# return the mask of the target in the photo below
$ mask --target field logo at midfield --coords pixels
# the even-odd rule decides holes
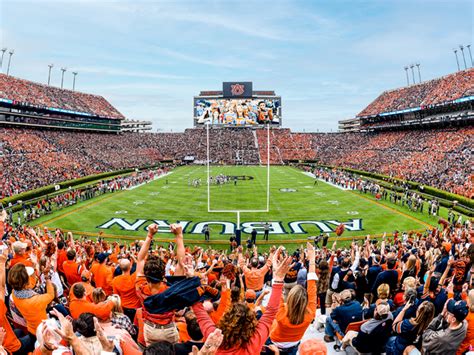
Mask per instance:
[[[337,227],[341,224],[345,224],[345,228],[349,231],[359,231],[363,230],[362,223],[362,219],[351,219],[347,222],[341,222],[337,220],[325,220],[317,221],[311,220],[293,221],[288,223],[288,227],[287,231],[281,221],[268,221],[269,227],[269,234],[309,234],[303,227],[308,225],[317,227],[321,232],[328,233],[334,232]],[[100,229],[109,229],[116,226],[122,230],[133,231],[146,230],[149,224],[154,223],[158,225],[158,233],[170,233],[170,225],[176,222],[170,222],[167,220],[155,220],[143,219],[127,220],[123,218],[112,218],[101,225],[96,227]],[[204,227],[207,225],[212,226],[220,226],[220,230],[219,234],[228,235],[234,234],[237,227],[235,223],[227,221],[220,221],[212,220],[210,221],[196,222],[187,234],[203,234]],[[241,229],[243,233],[250,234],[254,228],[258,234],[264,234],[264,224],[267,222],[259,221],[257,222],[245,222],[241,223]],[[191,221],[179,221],[185,233],[189,226],[190,228]]]

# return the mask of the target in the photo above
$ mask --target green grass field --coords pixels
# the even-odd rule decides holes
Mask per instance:
[[[146,236],[145,227],[154,221],[161,221],[162,227],[158,235],[159,240],[168,241],[173,237],[166,229],[166,223],[173,223],[179,220],[185,227],[185,242],[203,244],[203,236],[200,231],[205,222],[227,222],[226,226],[210,223],[212,245],[227,246],[230,235],[237,221],[236,213],[230,212],[209,213],[207,204],[206,167],[178,167],[168,175],[134,189],[101,196],[55,212],[36,220],[34,224],[71,231],[77,235],[97,236],[101,231],[106,238],[135,240]],[[406,208],[383,201],[377,202],[370,194],[362,195],[357,192],[345,191],[320,181],[313,187],[314,179],[291,167],[271,167],[270,174],[271,183],[269,212],[244,212],[239,216],[243,225],[242,241],[247,239],[252,226],[259,227],[263,221],[274,222],[274,234],[270,234],[269,244],[286,243],[290,248],[323,231],[328,231],[332,238],[336,237],[334,231],[338,223],[350,223],[340,240],[349,240],[367,235],[379,235],[385,232],[416,230],[424,230],[431,225],[436,225],[438,218],[419,213],[411,212]],[[233,167],[212,167],[211,176],[222,173],[226,175],[251,176],[252,180],[239,180],[236,186],[232,183],[221,186],[211,186],[211,210],[260,210],[266,208],[266,179],[267,169],[263,167]],[[189,186],[189,181],[201,177],[203,184],[199,187]],[[292,189],[296,192],[284,192],[280,189]],[[257,239],[263,245],[260,233]],[[443,208],[441,215],[447,214]]]

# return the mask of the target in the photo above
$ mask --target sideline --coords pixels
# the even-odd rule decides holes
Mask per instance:
[[[144,182],[140,184],[133,186],[124,190],[129,190],[127,191],[133,190],[137,188],[145,185],[151,182],[155,181],[159,179],[167,176],[173,173],[172,171],[171,171],[164,174],[160,175],[156,177],[150,181]]]
[[[316,177],[313,173],[305,172],[300,172],[307,176],[312,177],[310,178],[316,179],[327,184],[331,186],[339,189],[345,191],[354,191],[348,188],[345,188],[331,182],[325,181],[325,180],[320,178],[316,178]]]

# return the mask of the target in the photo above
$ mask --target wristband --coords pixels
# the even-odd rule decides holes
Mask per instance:
[[[43,343],[43,347],[47,350],[51,352],[55,351],[54,350],[53,348],[49,348],[46,344],[47,343]]]

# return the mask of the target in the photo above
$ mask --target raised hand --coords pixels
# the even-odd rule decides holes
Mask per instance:
[[[211,333],[210,333],[206,341],[200,351],[196,346],[192,346],[192,355],[214,355],[217,351],[223,340],[223,338],[222,331],[218,328],[217,328]]]
[[[158,231],[158,225],[156,224],[152,224],[148,226],[148,237],[149,235],[152,239],[153,237]]]
[[[179,224],[171,224],[170,229],[173,234],[178,237],[178,236],[182,236],[182,226]]]
[[[283,257],[281,256],[283,248],[281,245],[277,250],[272,259],[273,271],[273,279],[276,281],[283,281],[284,277],[289,270],[292,259],[291,257]],[[279,257],[282,257],[281,261]]]
[[[70,343],[74,337],[75,335],[73,329],[72,322],[61,313],[55,309],[51,310],[51,314],[55,315],[58,319],[60,323],[61,327],[61,329],[55,329],[55,332],[61,336],[66,342]]]
[[[306,251],[308,261],[310,262],[314,262],[315,260],[315,249],[312,243],[307,242],[307,253]]]
[[[43,346],[46,350],[51,349],[50,352],[54,351],[54,350],[58,349],[58,345],[57,345],[53,331],[44,323],[43,322],[42,329],[42,341],[40,345],[43,349]],[[54,331],[60,335],[61,335],[60,331],[58,329],[54,329]]]
[[[104,351],[111,352],[113,352],[114,348],[114,344],[113,341],[107,339],[103,329],[98,320],[95,316],[94,319],[94,328],[96,332],[98,338],[102,346]]]

